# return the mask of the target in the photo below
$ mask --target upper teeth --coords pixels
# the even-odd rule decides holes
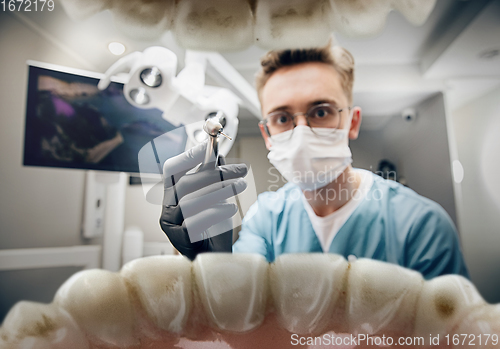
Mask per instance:
[[[109,8],[113,12],[116,25],[128,35],[138,38],[159,38],[165,31],[172,30],[179,43],[188,49],[211,50],[238,50],[254,44],[267,49],[274,48],[294,48],[315,46],[325,44],[333,30],[338,31],[349,36],[363,36],[376,34],[383,28],[388,13],[393,9],[400,11],[413,25],[423,24],[434,7],[436,0],[300,0],[133,0],[121,1],[99,0],[62,0],[62,4],[70,16],[77,19],[85,18]]]
[[[469,281],[459,276],[444,276],[425,282],[419,273],[394,265],[367,259],[361,259],[349,264],[342,256],[327,254],[282,255],[274,263],[268,264],[261,255],[201,254],[193,263],[181,256],[157,256],[131,261],[118,274],[102,270],[87,270],[75,274],[57,291],[53,304],[47,305],[21,301],[10,310],[0,330],[0,348],[86,348],[90,346],[148,347],[153,342],[172,340],[181,336],[201,340],[210,335],[209,327],[236,341],[245,337],[230,337],[229,332],[249,332],[250,337],[260,325],[273,326],[271,321],[266,321],[267,314],[276,316],[281,327],[292,333],[304,335],[319,334],[329,331],[385,335],[418,335],[424,337],[457,333],[500,334],[500,306],[487,305]],[[283,337],[283,332],[258,331],[262,341],[272,342]],[[169,337],[162,335],[166,331]]]

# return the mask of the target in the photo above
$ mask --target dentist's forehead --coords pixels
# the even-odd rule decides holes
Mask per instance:
[[[309,62],[281,68],[272,75],[267,82],[262,91],[262,108],[264,114],[276,109],[286,107],[305,107],[316,101],[333,101],[341,106],[347,103],[347,99],[343,90],[340,77],[336,70],[332,67],[326,64],[317,62]]]

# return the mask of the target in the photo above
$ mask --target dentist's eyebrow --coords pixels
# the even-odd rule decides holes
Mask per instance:
[[[309,103],[308,104],[308,108],[312,107],[312,106],[325,103],[329,103],[334,105],[338,107],[339,105],[335,99],[329,98],[322,98]],[[266,115],[268,115],[271,113],[278,111],[289,111],[290,107],[289,105],[284,105],[276,107],[275,107],[270,110]]]
[[[276,107],[270,110],[266,115],[267,115],[274,112],[279,111],[286,111],[290,109],[290,107],[286,105],[284,105],[282,106]]]
[[[339,105],[335,99],[325,98],[326,99],[322,99],[316,100],[308,104],[309,108],[310,107],[320,104],[329,103],[338,107]]]

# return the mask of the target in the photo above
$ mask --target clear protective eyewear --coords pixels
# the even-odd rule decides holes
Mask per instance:
[[[294,129],[296,125],[295,120],[298,115],[304,115],[308,125],[317,136],[322,136],[313,130],[317,128],[331,129],[333,133],[340,127],[341,113],[345,108],[350,111],[353,107],[342,108],[338,108],[334,105],[329,103],[322,103],[312,106],[306,113],[300,112],[293,114],[286,111],[276,111],[269,114],[262,120],[259,123],[263,125],[269,137]],[[289,136],[286,140],[290,139],[293,132],[291,131]]]

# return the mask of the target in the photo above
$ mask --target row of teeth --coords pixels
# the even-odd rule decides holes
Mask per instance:
[[[333,30],[352,37],[359,37],[376,34],[383,29],[388,13],[394,9],[402,13],[411,24],[418,25],[423,24],[434,7],[436,0],[251,0],[69,0],[61,0],[68,15],[74,19],[83,19],[107,9],[112,11],[116,26],[130,36],[140,39],[150,39],[159,37],[171,29],[180,45],[186,48],[197,50],[240,50],[255,44],[265,49],[308,47],[323,45],[327,42]]]
[[[231,339],[236,335],[271,340],[281,336],[290,343],[290,334],[311,335],[333,331],[337,333],[421,336],[456,334],[500,334],[500,305],[488,305],[468,280],[456,275],[441,276],[425,282],[419,273],[395,265],[363,258],[349,264],[342,256],[330,254],[290,254],[281,256],[269,265],[261,255],[243,254],[210,254],[199,255],[193,263],[181,256],[156,256],[135,260],[125,265],[119,273],[96,269],[78,272],[61,286],[51,304],[20,302],[9,311],[0,330],[0,348],[64,348],[83,349],[96,347],[153,348],[154,343],[173,346],[181,337],[197,340],[214,340],[214,334]],[[494,347],[491,342],[483,348]]]

